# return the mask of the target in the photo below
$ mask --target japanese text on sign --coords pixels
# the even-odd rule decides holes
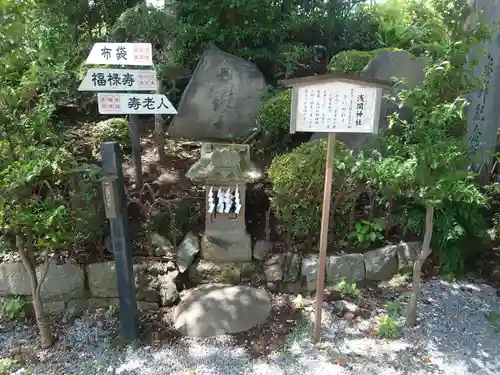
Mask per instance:
[[[471,108],[474,116],[472,117],[473,125],[472,133],[469,138],[469,146],[472,152],[476,152],[480,148],[481,142],[482,130],[485,118],[484,113],[485,106],[487,101],[488,93],[488,88],[492,77],[494,62],[494,60],[491,54],[488,54],[486,63],[483,68],[483,72],[484,82],[482,82],[483,85],[477,93],[477,97],[479,100],[476,106]]]
[[[116,69],[89,69],[78,89],[80,91],[152,91],[156,89],[156,73],[152,70],[138,70]]]
[[[110,94],[98,93],[98,105],[100,114],[177,114],[176,110],[165,95],[155,94]]]
[[[324,82],[294,87],[294,100],[296,104],[292,118],[294,130],[308,132],[338,132],[373,133],[377,131],[379,112],[382,93],[382,88],[366,86],[359,84],[336,81],[334,82]]]
[[[86,61],[86,64],[99,64],[122,65],[131,65],[152,66],[152,47],[150,43],[95,43]]]

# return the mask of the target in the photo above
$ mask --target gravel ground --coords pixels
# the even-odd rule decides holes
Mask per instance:
[[[232,337],[224,336],[204,340],[182,338],[174,343],[160,347],[147,347],[118,349],[114,343],[117,332],[117,319],[101,319],[95,316],[75,320],[65,332],[57,348],[46,351],[37,351],[30,327],[0,324],[0,358],[13,350],[22,343],[26,349],[21,353],[28,361],[23,367],[12,370],[10,374],[62,375],[79,374],[83,375],[104,374],[139,375],[279,375],[309,374],[348,375],[422,375],[426,374],[439,375],[496,375],[500,374],[500,332],[496,332],[494,325],[500,328],[500,321],[496,323],[486,317],[491,312],[500,313],[500,301],[494,288],[484,285],[463,282],[451,283],[435,279],[425,284],[419,308],[420,325],[413,329],[402,329],[399,339],[385,340],[374,337],[372,331],[379,317],[353,324],[336,316],[332,304],[324,303],[323,338],[321,344],[315,346],[310,342],[311,325],[306,316],[289,337],[286,347],[265,357],[253,359],[245,348],[236,346]],[[402,295],[403,306],[407,296]],[[402,317],[397,323],[402,325]]]

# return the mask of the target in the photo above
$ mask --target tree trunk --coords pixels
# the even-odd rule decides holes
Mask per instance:
[[[16,244],[21,259],[29,278],[33,300],[33,305],[36,319],[40,334],[41,348],[46,349],[52,346],[53,342],[53,338],[50,324],[46,319],[43,309],[43,305],[41,297],[41,287],[49,269],[48,252],[44,251],[44,268],[40,280],[38,280],[36,273],[36,265],[33,256],[33,246],[31,236],[28,236],[26,243],[24,240],[19,234],[16,239]]]
[[[407,327],[413,327],[416,325],[417,311],[416,313],[417,303],[420,297],[421,289],[421,272],[423,264],[432,251],[430,245],[433,229],[433,221],[434,207],[427,204],[426,210],[425,233],[421,252],[414,264],[413,269],[412,292],[410,300],[407,308],[406,321]]]
[[[384,233],[386,238],[390,236],[389,235],[392,225],[392,217],[393,201],[393,197],[391,191],[388,195],[388,200],[386,218],[385,229],[385,233]]]

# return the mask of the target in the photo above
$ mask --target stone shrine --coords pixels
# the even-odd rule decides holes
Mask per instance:
[[[194,164],[186,174],[189,179],[197,183],[202,183],[206,185],[206,227],[201,243],[201,257],[206,260],[216,262],[247,262],[252,260],[252,249],[251,238],[246,229],[245,218],[245,200],[246,184],[256,181],[263,177],[262,173],[250,160],[250,145],[204,143],[202,147],[200,160]]]
[[[262,92],[266,83],[262,74],[255,64],[211,46],[205,50],[181,98],[178,108],[178,112],[168,129],[169,136],[173,138],[183,138],[197,141],[232,142],[247,137],[251,129],[255,128],[255,121],[260,109]]]

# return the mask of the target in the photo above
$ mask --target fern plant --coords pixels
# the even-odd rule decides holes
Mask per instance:
[[[486,206],[484,200],[478,199],[478,204],[465,202],[454,201],[454,197],[450,197],[436,210],[435,219],[436,226],[432,238],[431,245],[437,256],[444,273],[457,276],[463,271],[468,260],[478,248],[477,243],[484,237],[487,226],[483,210]],[[413,204],[400,211],[396,216],[405,234],[421,236],[425,228],[425,208],[420,205]],[[470,198],[474,203],[475,195],[480,194],[478,190],[472,190]]]

